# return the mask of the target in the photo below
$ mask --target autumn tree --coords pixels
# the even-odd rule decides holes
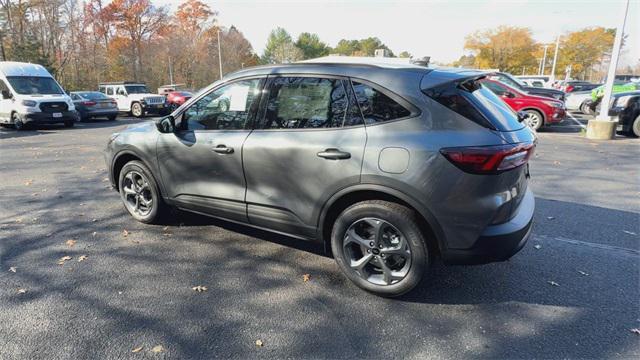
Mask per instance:
[[[151,41],[168,23],[168,16],[166,8],[153,6],[149,0],[113,0],[107,7],[113,19],[120,36],[127,39],[130,43],[130,47],[132,58],[132,75],[134,79],[138,79],[141,74],[143,54],[143,43]]]
[[[556,76],[564,75],[566,67],[570,65],[572,69],[572,77],[586,78],[588,72],[591,68],[602,60],[603,56],[606,52],[610,52],[614,42],[615,32],[613,29],[606,29],[602,27],[592,27],[564,34],[560,39],[560,47],[558,55],[558,60],[556,68]]]
[[[466,37],[465,42],[465,49],[473,53],[475,57],[475,66],[479,68],[495,68],[503,71],[515,73],[521,71],[523,66],[536,66],[536,60],[533,54],[538,48],[538,44],[534,41],[530,29],[526,28],[509,26],[499,26],[498,28],[476,32]]]

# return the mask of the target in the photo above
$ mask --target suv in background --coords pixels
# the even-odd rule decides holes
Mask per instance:
[[[528,185],[529,177],[528,161],[534,150],[536,138],[531,129],[520,121],[515,112],[480,82],[485,73],[460,69],[440,70],[414,65],[377,63],[372,58],[365,64],[348,64],[338,62],[306,63],[249,68],[233,73],[202,91],[169,116],[112,134],[105,152],[109,177],[129,214],[143,223],[159,223],[170,206],[288,235],[303,240],[320,242],[334,257],[343,274],[361,288],[383,296],[397,296],[414,288],[422,279],[435,255],[450,264],[474,264],[507,260],[523,247],[531,231],[535,199]]]
[[[99,85],[99,91],[116,100],[118,106],[118,110],[122,112],[128,112],[133,116],[138,118],[150,114],[164,115],[168,113],[168,107],[165,102],[165,96],[150,93],[145,84],[137,82],[128,82],[101,83]]]
[[[512,75],[508,73],[498,72],[488,73],[488,78],[499,81],[521,92],[526,93],[533,95],[547,97],[562,101],[566,100],[565,99],[565,93],[562,91],[554,89],[536,87],[528,86]]]
[[[501,82],[488,79],[483,79],[479,81],[497,95],[515,111],[524,113],[525,118],[530,127],[537,131],[543,126],[559,123],[565,118],[566,114],[564,102],[546,97],[532,95],[525,92],[522,92]]]

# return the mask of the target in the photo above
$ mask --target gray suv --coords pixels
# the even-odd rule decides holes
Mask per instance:
[[[170,206],[324,244],[346,276],[362,289],[384,296],[395,296],[408,292],[419,283],[436,255],[449,264],[474,264],[507,260],[522,248],[530,234],[535,200],[528,186],[528,161],[535,147],[536,136],[503,101],[479,83],[485,74],[466,70],[438,70],[412,65],[386,65],[319,63],[257,67],[236,72],[200,92],[166,118],[133,126],[110,137],[105,155],[113,187],[118,190],[126,209],[136,219],[147,224],[159,222]]]

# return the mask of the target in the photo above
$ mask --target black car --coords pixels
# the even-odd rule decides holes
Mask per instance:
[[[559,90],[536,87],[532,87],[528,86],[518,79],[512,75],[508,73],[500,72],[495,72],[488,74],[488,77],[506,84],[528,94],[547,97],[556,99],[561,101],[565,101],[565,93]]]
[[[608,115],[618,117],[618,123],[617,130],[623,134],[638,137],[640,137],[640,91],[632,91],[613,94],[612,97],[611,108]]]
[[[106,118],[111,121],[115,120],[118,114],[117,102],[100,92],[94,91],[84,91],[82,92],[71,92],[70,96],[80,116],[80,120],[83,121],[93,118]]]

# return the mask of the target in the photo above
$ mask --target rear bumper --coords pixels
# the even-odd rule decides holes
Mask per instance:
[[[527,189],[525,196],[521,202],[516,215],[508,222],[487,227],[480,236],[472,247],[467,249],[449,249],[442,253],[443,260],[446,264],[455,265],[465,265],[482,264],[494,262],[505,261],[509,259],[523,248],[530,236],[533,220],[533,215],[535,207],[535,199],[531,190]]]
[[[61,112],[61,117],[54,117],[53,113],[39,112],[20,114],[18,114],[22,120],[26,124],[51,124],[69,122],[69,121],[74,122],[78,121],[78,113],[75,111],[67,111],[65,112]]]

